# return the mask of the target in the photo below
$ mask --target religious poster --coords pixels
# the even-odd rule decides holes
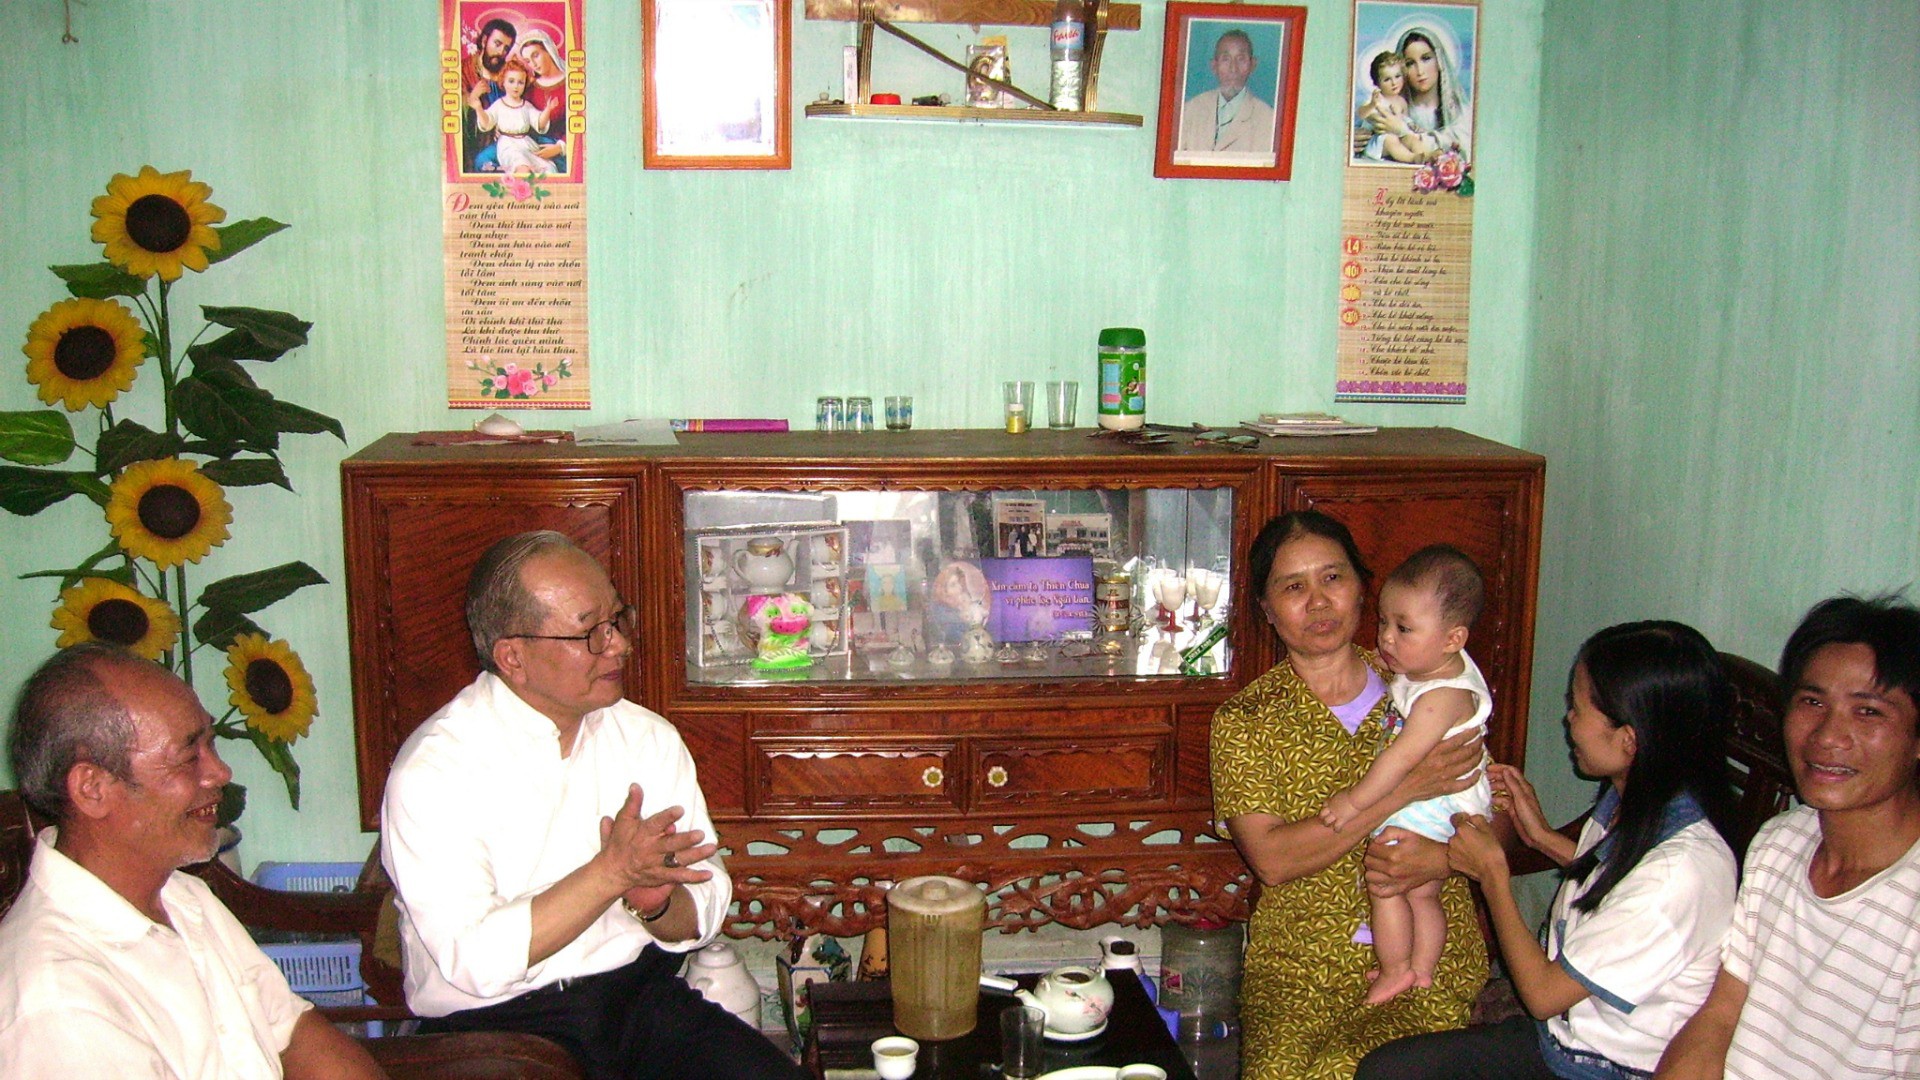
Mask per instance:
[[[442,0],[443,243],[448,399],[450,408],[588,408],[585,182],[586,128],[584,0]]]
[[[1466,399],[1472,222],[1474,97],[1479,8],[1477,3],[1355,1],[1351,137],[1343,203],[1336,400],[1462,403]]]

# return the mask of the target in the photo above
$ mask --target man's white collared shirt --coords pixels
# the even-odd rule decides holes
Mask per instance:
[[[38,836],[27,883],[0,928],[0,1076],[10,1078],[168,1078],[172,1080],[259,1080],[283,1076],[280,1055],[289,1044],[296,1022],[312,1006],[292,993],[282,973],[200,879],[175,871],[160,893],[171,927],[153,922],[93,874],[53,848],[58,830],[49,828]]]
[[[625,700],[583,718],[571,755],[561,757],[556,726],[491,673],[484,673],[407,738],[389,774],[382,815],[382,858],[398,892],[407,1002],[417,1015],[438,1016],[508,1000],[559,980],[612,970],[633,961],[654,937],[616,901],[569,945],[529,967],[532,900],[599,852],[599,820],[618,813],[633,782],[643,789],[642,817],[677,804],[686,811],[675,827],[716,836],[690,755],[674,727],[656,714]],[[665,950],[685,952],[700,947],[719,930],[731,900],[731,881],[717,856],[694,865],[714,871],[710,881],[688,887],[696,906],[699,934],[687,941],[658,943]]]

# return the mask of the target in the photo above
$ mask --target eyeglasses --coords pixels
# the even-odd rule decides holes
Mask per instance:
[[[503,639],[510,638],[584,642],[589,653],[595,655],[602,655],[611,643],[611,636],[616,631],[627,642],[634,641],[636,610],[632,605],[625,605],[613,617],[596,624],[581,635],[516,634],[502,635]]]
[[[1231,434],[1225,431],[1209,430],[1195,435],[1194,446],[1204,445],[1223,446],[1232,450],[1254,450],[1260,445],[1259,437],[1248,434]]]

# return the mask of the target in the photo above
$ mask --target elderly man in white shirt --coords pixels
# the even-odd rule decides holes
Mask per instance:
[[[0,927],[0,1075],[11,1078],[150,1077],[183,1080],[261,1080],[281,1077],[356,1080],[384,1075],[365,1050],[312,1011],[203,882],[177,869],[213,857],[220,790],[232,775],[213,747],[212,719],[186,684],[158,665],[110,646],[86,644],[58,653],[30,677],[20,693],[8,750],[24,800],[57,823],[38,836],[27,883]]]
[[[1217,88],[1195,96],[1183,104],[1177,151],[1186,153],[1272,155],[1276,116],[1273,108],[1248,89],[1248,81],[1258,65],[1249,37],[1243,30],[1233,29],[1220,34],[1210,67],[1218,82]]]
[[[382,814],[383,859],[398,893],[408,1003],[428,1031],[515,1030],[547,1036],[569,1049],[592,1077],[796,1078],[804,1075],[782,1050],[674,977],[684,954],[712,940],[732,898],[692,759],[675,729],[660,716],[623,699],[622,663],[631,646],[633,614],[598,563],[556,532],[510,536],[484,554],[470,577],[466,619],[485,672],[406,740],[390,772]]]

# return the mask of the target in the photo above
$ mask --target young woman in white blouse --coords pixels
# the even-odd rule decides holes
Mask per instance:
[[[1562,1078],[1596,1080],[1650,1075],[1667,1043],[1705,1000],[1718,970],[1721,941],[1731,920],[1738,878],[1738,862],[1728,840],[1732,801],[1724,751],[1730,692],[1713,647],[1693,628],[1675,622],[1638,622],[1603,629],[1583,644],[1570,675],[1566,727],[1577,773],[1601,780],[1599,796],[1577,841],[1547,826],[1533,788],[1515,767],[1495,763],[1489,770],[1497,804],[1510,812],[1520,839],[1564,868],[1541,943],[1519,913],[1505,853],[1484,818],[1461,816],[1448,852],[1452,866],[1483,885],[1504,964],[1527,1015],[1494,1025],[1406,1038],[1386,1045],[1361,1062],[1357,1078]]]

